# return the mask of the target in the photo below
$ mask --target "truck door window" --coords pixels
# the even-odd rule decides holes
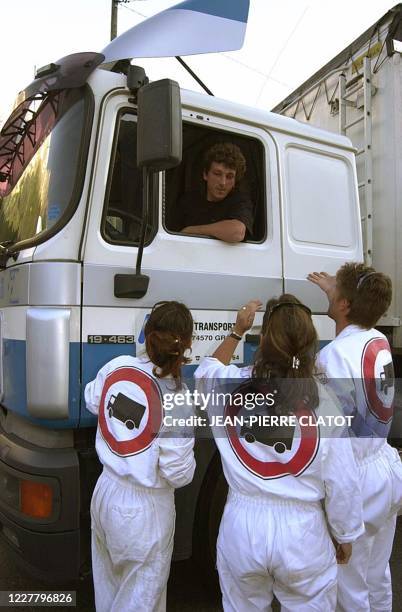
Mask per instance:
[[[234,191],[240,194],[239,198],[251,204],[252,227],[247,231],[245,241],[250,242],[262,242],[266,236],[265,158],[263,146],[259,140],[241,135],[185,123],[183,127],[183,160],[179,167],[165,172],[165,190],[164,213],[163,217],[165,229],[171,233],[179,233],[186,225],[186,211],[182,209],[188,204],[185,194],[189,194],[202,201],[206,190],[203,174],[204,158],[206,152],[214,145],[224,143],[232,143],[239,147],[246,161],[246,171],[242,180],[236,184]],[[200,236],[206,238],[209,236]]]
[[[134,245],[138,244],[143,215],[142,204],[143,200],[142,187],[143,189],[142,170],[137,167],[136,152],[137,125],[135,115],[127,113],[120,116],[116,132],[111,164],[108,178],[104,211],[102,222],[102,235],[107,242],[121,244]],[[147,228],[146,243],[150,242],[156,232],[158,179],[158,175],[154,174],[151,178],[149,221]]]

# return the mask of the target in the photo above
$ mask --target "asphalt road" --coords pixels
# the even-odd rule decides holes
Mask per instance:
[[[209,591],[205,587],[198,571],[191,560],[173,563],[172,567],[168,592],[167,612],[217,612],[222,610],[219,595]],[[0,590],[49,590],[48,586],[39,582],[20,572],[20,570],[0,547]],[[394,590],[394,597],[393,612],[402,612],[402,516],[398,520],[397,530],[391,562]],[[77,604],[76,611],[81,612],[94,612],[92,583],[89,579],[76,585],[70,585],[71,588],[77,591]],[[17,607],[20,611],[31,612],[46,609],[37,607]],[[5,611],[11,608],[0,608]],[[68,589],[64,585],[63,590]]]

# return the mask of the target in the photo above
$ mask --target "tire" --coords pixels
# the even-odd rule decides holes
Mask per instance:
[[[216,568],[216,543],[221,519],[226,501],[228,488],[223,472],[220,456],[217,451],[211,461],[206,473],[199,496],[196,511],[193,535],[193,557],[199,568],[201,578],[207,588],[215,593],[220,593],[218,574]]]

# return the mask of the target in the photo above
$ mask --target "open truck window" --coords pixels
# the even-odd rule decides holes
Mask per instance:
[[[89,95],[84,87],[37,93],[26,99],[16,107],[0,133],[0,242],[36,244],[49,237],[49,231],[56,232],[70,217],[78,202],[81,191],[83,175],[82,168],[82,160],[86,154],[88,141],[85,129]]]
[[[182,163],[177,167],[167,171],[165,175],[164,223],[165,229],[171,233],[179,233],[186,225],[186,216],[183,207],[183,195],[187,193],[196,193],[205,194],[205,183],[203,176],[204,154],[214,145],[220,143],[231,143],[238,146],[246,159],[247,169],[245,175],[236,188],[252,205],[254,219],[251,231],[246,233],[246,242],[261,242],[265,239],[266,233],[265,160],[263,147],[260,141],[256,139],[225,131],[202,127],[186,122],[183,126],[183,156]]]
[[[105,240],[110,243],[132,245],[138,245],[143,215],[143,191],[142,169],[137,167],[137,129],[136,116],[132,113],[125,113],[120,115],[116,129],[112,157],[107,184],[106,196],[102,224],[102,235]],[[149,244],[156,232],[158,181],[160,176],[156,172],[150,179],[150,201],[149,220],[146,237],[146,244]]]

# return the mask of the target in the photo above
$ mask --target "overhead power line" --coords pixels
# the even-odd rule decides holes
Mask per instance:
[[[125,4],[121,5],[127,10],[136,14],[144,18],[148,18],[148,16],[135,9],[129,7]]]
[[[293,29],[282,47],[276,57],[274,61],[264,82],[263,83],[259,93],[256,99],[256,104],[257,104],[263,92],[267,82],[267,80],[271,78],[271,74],[275,68],[279,60],[285,51],[290,41],[293,37],[300,24],[304,17],[309,7],[307,6],[304,10]]]
[[[224,53],[218,54],[228,60],[238,64],[251,71],[262,76],[267,80],[271,80],[280,85],[285,87],[289,87],[290,85],[272,77],[268,74],[252,67],[244,62],[241,61]],[[141,17],[147,19],[149,16],[137,10],[123,4],[122,6],[127,10],[136,14]]]

